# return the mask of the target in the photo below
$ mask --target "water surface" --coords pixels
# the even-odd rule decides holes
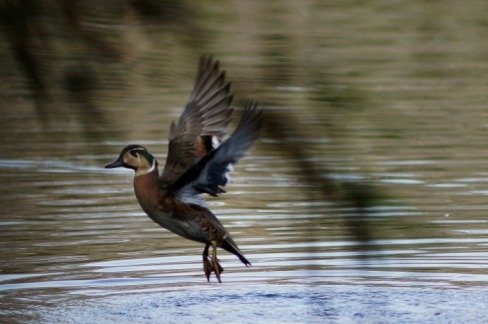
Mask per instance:
[[[83,31],[113,50],[111,57],[99,47],[90,46],[90,37],[75,36],[81,49],[73,50],[66,30],[47,22],[59,13],[48,7],[38,19],[50,46],[31,45],[47,76],[48,93],[37,98],[18,60],[4,41],[5,60],[1,64],[8,82],[2,82],[0,221],[0,317],[7,322],[161,322],[257,322],[426,322],[480,321],[488,315],[481,305],[486,304],[488,293],[488,225],[486,201],[488,178],[486,143],[488,58],[486,39],[485,2],[473,0],[469,3],[377,2],[369,4],[313,1],[279,5],[252,1],[244,3],[227,2],[196,9],[179,8],[192,17],[192,25],[170,19],[157,22],[137,13],[137,8],[116,8],[124,13],[90,11],[81,15]],[[253,266],[246,269],[235,257],[222,251],[223,285],[205,282],[201,264],[202,245],[179,238],[157,226],[140,210],[132,190],[132,173],[128,170],[105,170],[102,166],[116,158],[121,148],[131,142],[145,145],[164,163],[170,121],[178,117],[190,90],[199,54],[215,53],[234,85],[236,107],[252,97],[286,127],[284,136],[276,129],[266,128],[257,143],[237,167],[226,195],[207,199],[212,210],[227,227]],[[353,186],[368,203],[359,207],[341,199],[341,191]],[[312,166],[312,179],[304,166]]]

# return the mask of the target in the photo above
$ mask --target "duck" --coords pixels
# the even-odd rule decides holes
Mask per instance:
[[[253,100],[246,104],[235,130],[228,136],[227,131],[234,110],[231,106],[233,98],[230,82],[226,80],[225,71],[221,70],[219,61],[208,55],[200,58],[196,80],[186,105],[177,121],[172,121],[170,125],[167,158],[160,174],[157,159],[142,145],[132,144],[123,148],[115,161],[104,166],[109,169],[122,167],[135,171],[133,183],[135,195],[142,209],[155,223],[179,236],[205,245],[202,254],[204,273],[208,283],[213,272],[220,284],[223,269],[217,257],[217,247],[235,255],[246,267],[251,265],[220,220],[211,212],[202,194],[207,194],[214,197],[226,192],[224,188],[229,182],[229,173],[233,171],[233,167],[245,154],[258,137],[262,122],[262,111]]]

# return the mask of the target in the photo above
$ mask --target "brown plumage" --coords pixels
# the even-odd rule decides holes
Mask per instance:
[[[188,102],[180,117],[178,122],[171,122],[169,138],[168,156],[161,177],[162,183],[172,183],[188,169],[195,159],[207,153],[208,143],[214,136],[219,142],[226,133],[226,129],[231,121],[232,110],[231,105],[233,97],[230,93],[230,83],[225,81],[225,72],[219,70],[219,63],[208,57],[201,57],[196,81]]]
[[[206,244],[202,255],[205,275],[208,281],[213,271],[219,282],[223,269],[218,262],[216,248],[220,247],[237,256],[246,266],[251,265],[239,249],[227,230],[210,210],[206,206],[200,194],[205,193],[215,196],[224,192],[223,188],[228,182],[227,174],[231,169],[231,165],[237,163],[256,138],[261,124],[261,112],[254,103],[249,103],[244,110],[238,126],[228,139],[221,143],[231,119],[232,110],[230,106],[232,99],[229,82],[225,81],[225,73],[220,71],[218,62],[209,57],[203,57],[200,62],[196,81],[188,103],[178,121],[171,124],[169,138],[168,156],[163,171],[159,176],[158,164],[154,157],[141,145],[129,145],[122,150],[117,160],[107,165],[106,168],[125,167],[135,170],[134,188],[137,199],[142,208],[153,221],[165,228],[187,239]],[[212,255],[208,256],[211,245]]]

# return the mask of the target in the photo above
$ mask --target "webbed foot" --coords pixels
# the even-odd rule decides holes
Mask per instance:
[[[216,242],[212,240],[212,245],[213,249],[212,253],[212,257],[210,258],[208,253],[210,244],[206,245],[202,255],[203,261],[203,268],[205,276],[206,277],[208,282],[210,281],[210,276],[212,272],[214,272],[219,283],[221,283],[220,275],[224,270],[221,266],[217,258],[216,252],[217,246]]]

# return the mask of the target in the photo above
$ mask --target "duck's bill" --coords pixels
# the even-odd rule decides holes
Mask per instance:
[[[123,161],[119,159],[118,159],[113,162],[109,164],[105,165],[105,168],[111,169],[112,168],[123,167],[124,165]]]

